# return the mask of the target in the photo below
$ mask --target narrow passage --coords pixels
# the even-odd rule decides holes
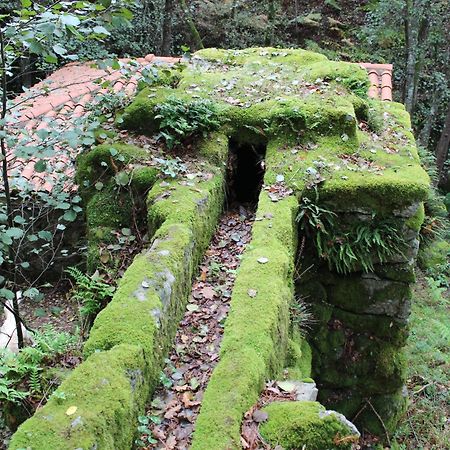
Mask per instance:
[[[152,449],[176,449],[181,450],[189,448],[195,421],[200,409],[203,394],[213,370],[219,359],[219,352],[225,319],[227,315],[236,271],[240,263],[240,257],[251,238],[251,231],[255,212],[240,205],[222,214],[215,234],[200,266],[200,274],[194,282],[191,294],[184,317],[179,325],[174,346],[166,362],[164,373],[161,377],[161,386],[155,393],[146,417],[141,419],[141,432],[147,428],[153,432],[149,443],[149,435],[145,432],[141,434],[141,444],[139,448]]]

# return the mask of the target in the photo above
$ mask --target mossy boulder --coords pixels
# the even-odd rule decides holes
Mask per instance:
[[[340,414],[333,411],[327,411],[320,403],[307,401],[298,401],[296,402],[273,402],[262,409],[268,414],[268,420],[260,425],[260,432],[263,438],[273,447],[279,445],[288,450],[296,450],[305,448],[309,450],[340,449],[351,449],[353,444],[359,440],[359,431]]]
[[[323,388],[319,390],[319,400],[329,408],[333,408],[343,413],[345,416],[350,418],[355,417],[354,421],[360,430],[369,432],[385,438],[386,436],[386,430],[390,434],[394,432],[399,422],[406,413],[408,402],[408,394],[405,386],[402,386],[393,391],[381,394],[376,394],[369,396],[364,392],[356,388],[333,390]]]

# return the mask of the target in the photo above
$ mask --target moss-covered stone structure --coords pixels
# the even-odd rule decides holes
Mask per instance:
[[[264,146],[266,170],[251,241],[242,258],[232,295],[231,310],[225,324],[220,358],[205,393],[191,446],[196,450],[220,450],[240,448],[240,430],[243,414],[256,402],[266,379],[316,380],[321,402],[355,420],[359,428],[382,434],[393,429],[406,404],[403,348],[408,332],[410,285],[414,280],[414,263],[429,181],[419,162],[408,116],[402,105],[367,99],[368,74],[356,64],[330,61],[321,55],[301,50],[260,48],[237,51],[208,49],[197,52],[174,84],[145,87],[120,117],[124,127],[139,133],[167,135],[172,130],[161,104],[186,110],[207,104],[211,133],[205,128],[190,128],[189,139],[212,176],[193,185],[182,180],[159,184],[153,171],[143,166],[141,193],[153,185],[147,197],[149,229],[153,237],[151,246],[135,259],[126,272],[111,303],[98,315],[84,349],[87,358],[59,388],[66,398],[55,396],[18,430],[11,442],[10,449],[130,449],[137,417],[157,381],[161,364],[174,333],[174,328],[183,311],[198,260],[213,231],[224,200],[224,173],[228,143]],[[348,448],[356,435],[348,423],[315,402],[298,401],[267,405],[269,420],[260,430],[269,443],[289,448]],[[86,197],[90,240],[101,238],[101,228],[112,227],[94,188]],[[107,153],[100,146],[81,162],[78,176],[88,189],[97,165]],[[295,314],[300,296],[315,316],[306,342],[299,329]],[[143,152],[115,145],[115,149],[127,155]],[[75,414],[68,414],[71,405],[77,407]]]

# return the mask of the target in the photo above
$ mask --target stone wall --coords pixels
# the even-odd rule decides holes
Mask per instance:
[[[336,269],[318,260],[314,246],[306,245],[299,261],[302,266],[315,262],[315,266],[297,282],[297,292],[310,306],[316,321],[313,326],[309,341],[313,350],[313,375],[318,383],[320,400],[327,406],[344,413],[349,419],[353,419],[360,428],[381,435],[394,429],[407,404],[406,379],[406,362],[403,350],[408,334],[408,317],[410,313],[411,292],[410,285],[414,280],[414,264],[419,245],[417,225],[423,212],[421,204],[414,203],[392,212],[392,223],[397,229],[405,242],[401,252],[391,256],[382,263],[375,261],[372,272],[361,271],[357,263],[353,272],[339,275]],[[368,210],[339,211],[336,221],[340,223],[357,224],[375,220]]]

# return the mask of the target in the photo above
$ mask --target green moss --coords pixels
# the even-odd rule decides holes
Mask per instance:
[[[443,265],[447,264],[450,258],[450,243],[444,240],[434,240],[430,244],[422,246],[419,253],[419,263],[421,268],[426,269],[432,269],[437,267],[440,265],[445,266]]]
[[[215,171],[211,179],[194,187],[174,183],[179,204],[169,197],[152,204],[161,192],[161,187],[156,185],[150,193],[150,214],[159,216],[160,226],[155,231],[152,246],[136,257],[125,273],[112,300],[96,319],[84,347],[84,353],[87,358],[61,385],[60,390],[65,393],[67,400],[51,399],[46,406],[22,426],[13,438],[13,448],[30,447],[48,450],[82,448],[123,449],[131,447],[138,415],[142,414],[145,401],[158,380],[162,363],[175,332],[176,326],[184,311],[196,265],[210,238],[218,219],[224,199],[224,169]],[[108,228],[95,227],[96,238],[102,239]],[[68,406],[77,406],[77,412],[72,417],[66,414]],[[225,152],[218,150],[218,155]]]
[[[325,136],[307,140],[307,145],[297,145],[294,137],[283,136],[268,143],[267,164],[271,166],[276,174],[283,174],[289,186],[300,194],[305,192],[305,188],[312,177],[308,174],[313,170],[320,173],[325,181],[319,185],[319,195],[321,203],[332,205],[334,211],[344,211],[359,208],[367,208],[384,217],[392,216],[394,209],[404,208],[418,201],[423,201],[427,198],[429,186],[429,178],[420,165],[416,156],[411,153],[416,151],[411,140],[411,146],[398,153],[388,153],[377,150],[374,155],[369,148],[359,148],[358,137],[347,135],[343,141],[342,136]],[[367,163],[358,166],[346,163],[345,154]],[[274,178],[268,178],[266,182],[273,183]]]
[[[86,214],[88,229],[92,230],[98,227],[108,227],[116,229],[130,224],[132,212],[132,203],[128,192],[119,190],[115,184],[111,183],[110,184],[94,194],[88,202],[86,208]]]
[[[300,49],[280,49],[267,47],[261,48],[251,48],[243,50],[228,50],[212,48],[204,49],[197,51],[193,56],[195,62],[196,59],[235,65],[243,65],[264,64],[267,60],[276,63],[283,63],[301,65],[308,65],[317,62],[326,60],[325,56],[320,54]]]
[[[156,184],[148,194],[148,206],[149,223],[154,225],[151,230],[154,241],[150,248],[136,257],[120,281],[117,292],[109,305],[97,317],[85,346],[85,353],[89,354],[98,349],[108,349],[123,342],[139,344],[149,353],[154,352],[156,335],[160,335],[159,339],[168,340],[174,334],[176,323],[172,318],[180,316],[190,288],[190,283],[196,263],[205,249],[213,231],[222,207],[223,199],[223,172],[217,172],[210,181],[198,183],[195,187],[181,185],[173,181],[167,195],[164,187]],[[163,352],[168,346],[158,344]],[[130,337],[130,330],[134,331]]]
[[[226,163],[228,156],[228,141],[227,137],[223,134],[219,133],[212,133],[206,138],[205,138],[198,144],[197,149],[199,155],[205,158],[212,163],[223,167]]]
[[[420,203],[419,207],[414,215],[408,219],[405,223],[406,226],[411,229],[418,232],[420,229],[423,223],[425,216],[425,211],[424,204]]]
[[[327,332],[317,333],[312,343],[315,350],[313,357],[315,363],[314,372],[321,375],[319,381],[323,387],[331,387],[335,389],[341,389],[347,387],[356,387],[367,395],[378,394],[395,391],[404,384],[406,373],[406,362],[403,350],[396,345],[369,335],[361,334],[345,335],[342,330],[331,330]],[[320,354],[319,360],[315,357]]]
[[[145,358],[141,347],[129,345],[121,345],[110,351],[94,355],[75,369],[62,383],[56,393],[64,393],[64,400],[54,395],[49,399],[46,405],[38,410],[33,417],[22,424],[12,438],[9,446],[11,450],[30,448],[42,450],[72,450],[76,448],[100,448],[106,450],[131,448],[138,415],[143,408],[149,391],[148,362]],[[75,413],[68,414],[70,407],[76,407]]]
[[[396,264],[375,265],[375,273],[379,276],[383,278],[395,281],[403,282],[408,283],[414,283],[416,280],[415,274],[414,265],[410,263],[398,263]]]
[[[263,408],[268,414],[268,420],[260,426],[261,436],[273,447],[279,445],[288,450],[297,450],[303,448],[310,450],[337,449],[351,449],[353,443],[358,441],[358,436],[334,414],[324,415],[325,408],[317,402],[303,401],[299,402],[274,402]]]
[[[286,198],[277,203],[271,203],[266,193],[262,191],[256,216],[265,218],[254,223],[253,237],[244,254],[237,276],[232,295],[230,311],[225,324],[225,329],[221,347],[221,358],[213,373],[203,398],[201,413],[197,419],[192,448],[196,450],[240,448],[240,424],[244,413],[257,399],[266,377],[279,373],[284,365],[288,336],[288,306],[292,300],[292,283],[293,261],[296,245],[294,221],[296,206],[295,198],[291,197]],[[249,297],[248,289],[257,289],[256,297]],[[269,258],[265,264],[257,261],[261,258]]]
[[[368,80],[367,73],[355,64],[330,62],[322,55],[302,50],[263,48],[235,51],[209,49],[203,50],[194,55],[193,62],[184,72],[176,89],[150,87],[139,93],[135,100],[125,111],[123,117],[123,127],[151,134],[158,131],[160,122],[156,106],[165,103],[167,99],[174,98],[187,102],[200,98],[213,100],[223,120],[224,128],[228,134],[239,135],[244,131],[254,128],[259,129],[258,133],[272,132],[279,127],[301,130],[307,129],[309,133],[329,134],[334,133],[340,135],[344,133],[353,136],[356,130],[355,109],[359,116],[366,116],[367,104],[355,96],[353,92],[363,95],[362,91],[367,89]],[[324,83],[319,92],[311,92],[303,88],[305,83],[322,83],[318,77],[333,83]],[[224,72],[221,66],[224,62],[230,65],[230,69]],[[199,64],[202,60],[213,61],[210,65]],[[341,94],[347,92],[347,98],[343,95],[336,95],[336,90]],[[255,85],[256,78],[259,84]]]
[[[361,314],[375,314],[395,317],[402,316],[404,305],[411,299],[411,291],[408,284],[399,282],[382,280],[375,276],[369,274],[363,277],[359,275],[353,276],[335,276],[333,280],[329,285],[327,298],[329,303],[335,305],[344,310]]]
[[[384,439],[386,436],[386,431],[391,435],[396,429],[399,422],[405,414],[408,402],[407,394],[405,388],[400,388],[392,392],[379,395],[371,395],[369,398],[366,393],[353,389],[349,390],[345,389],[334,391],[323,389],[319,390],[319,396],[321,400],[326,406],[334,409],[349,417],[357,416],[354,421],[360,430],[380,436]]]
[[[369,86],[367,71],[356,64],[344,62],[328,61],[320,61],[310,66],[307,71],[308,80],[315,81],[318,79],[322,79],[326,81],[331,81],[331,80],[340,82],[352,92],[363,98],[367,98],[367,93]]]
[[[303,380],[311,376],[312,354],[311,349],[305,338],[296,333],[293,337],[289,339],[288,344],[286,362],[286,367],[282,372],[290,379],[299,380]]]
[[[90,196],[95,191],[93,187],[97,181],[109,180],[112,176],[131,162],[136,163],[148,161],[149,156],[148,152],[144,149],[134,146],[117,143],[112,144],[105,144],[95,147],[90,151],[85,153],[81,153],[77,160],[77,166],[75,179],[77,184],[79,185],[84,196],[86,195]]]

